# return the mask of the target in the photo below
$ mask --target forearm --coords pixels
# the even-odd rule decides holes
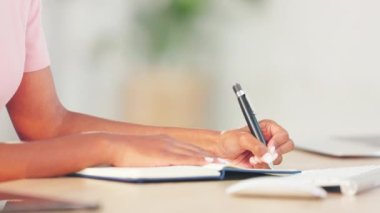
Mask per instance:
[[[161,127],[141,125],[123,122],[113,121],[96,117],[73,112],[68,112],[65,116],[65,118],[60,127],[59,135],[63,135],[76,133],[90,131],[102,131],[116,133],[120,134],[137,135],[158,135],[162,134],[167,135],[184,142],[193,144],[201,147],[204,149],[213,153],[215,152],[214,144],[216,143],[220,134],[218,131],[197,129],[180,128],[168,127]]]
[[[108,155],[108,147],[105,141],[99,140],[90,135],[79,137],[68,136],[51,140],[51,143],[44,143],[48,141],[41,141],[41,143],[2,144],[0,144],[0,166],[1,170],[0,175],[0,181],[25,178],[49,177],[58,176],[74,172],[90,166],[108,163],[110,158]]]
[[[211,145],[217,141],[218,132],[205,130],[194,130],[178,128],[166,128],[146,126],[132,124],[107,120],[68,111],[60,102],[56,94],[50,68],[46,68],[42,70],[25,74],[17,92],[6,106],[8,110],[14,126],[21,140],[31,141],[42,140],[88,131],[103,131],[123,134],[138,135],[151,135],[164,134],[185,142],[195,144],[209,150]]]

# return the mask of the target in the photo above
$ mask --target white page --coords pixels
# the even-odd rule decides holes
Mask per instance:
[[[88,168],[81,171],[76,174],[87,176],[107,178],[116,179],[154,179],[177,178],[202,177],[219,177],[220,173],[218,169],[210,169],[205,167],[195,166],[170,166],[166,167],[135,167],[137,168],[129,167],[102,167]]]

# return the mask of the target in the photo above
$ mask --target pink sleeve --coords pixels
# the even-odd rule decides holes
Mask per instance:
[[[31,0],[31,5],[30,5],[28,22],[27,23],[25,45],[26,49],[25,64],[24,71],[27,72],[36,71],[47,67],[50,65],[50,61],[46,42],[45,37],[42,26],[41,19],[41,0]]]

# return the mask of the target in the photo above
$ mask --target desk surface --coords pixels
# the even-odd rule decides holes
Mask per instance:
[[[77,178],[57,178],[26,180],[13,181],[0,184],[0,190],[10,191],[42,196],[57,197],[71,200],[94,201],[100,201],[101,209],[92,212],[152,212],[156,213],[181,212],[240,212],[290,212],[294,213],[307,211],[308,212],[378,212],[380,207],[380,188],[361,194],[355,197],[345,197],[338,194],[329,194],[327,198],[322,200],[266,198],[251,198],[232,197],[225,194],[225,189],[236,181],[219,181],[151,184],[133,184]],[[280,167],[286,168],[309,169],[337,166],[348,166],[368,164],[380,164],[380,158],[358,159],[353,158],[345,159],[332,158],[299,151],[294,151],[286,156],[284,163]]]

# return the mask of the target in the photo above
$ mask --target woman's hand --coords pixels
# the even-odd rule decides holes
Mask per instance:
[[[234,164],[246,167],[267,168],[269,163],[280,164],[282,161],[282,155],[294,149],[294,142],[290,139],[287,131],[275,122],[270,120],[264,120],[260,122],[260,126],[267,144],[267,147],[254,137],[252,135],[247,127],[235,130],[222,132],[219,138],[218,144],[217,155],[230,161]]]
[[[283,158],[282,159],[282,155],[287,153],[293,150],[294,148],[294,142],[289,136],[288,132],[282,127],[275,122],[271,120],[264,120],[260,122],[260,126],[262,130],[265,139],[268,143],[267,146],[269,150],[273,149],[278,155],[277,159],[275,159],[274,164],[277,165],[281,163]]]
[[[204,157],[210,156],[207,152],[196,146],[186,143],[184,143],[165,135],[142,136],[138,136],[107,134],[103,137],[110,142],[112,152],[111,161],[113,166],[124,167],[130,166],[131,167],[165,166],[178,165],[203,165],[207,163]]]

